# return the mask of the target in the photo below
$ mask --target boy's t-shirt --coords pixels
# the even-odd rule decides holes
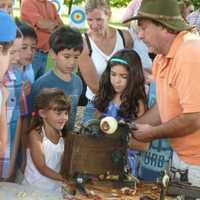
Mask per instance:
[[[82,92],[82,82],[79,76],[73,73],[72,72],[71,80],[69,81],[65,81],[61,79],[51,70],[45,74],[37,80],[36,81],[33,85],[31,91],[31,93],[28,98],[28,106],[29,114],[30,114],[34,111],[34,107],[35,99],[40,90],[44,88],[58,88],[63,90],[66,95],[70,96],[71,104],[71,108],[69,116],[68,127],[69,130],[73,130],[74,128],[76,115],[79,98]]]

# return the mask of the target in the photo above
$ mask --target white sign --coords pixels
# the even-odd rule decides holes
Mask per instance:
[[[75,6],[74,7],[73,6],[70,14],[69,17],[69,23],[72,27],[79,28],[85,28],[85,25],[86,17],[84,8]]]

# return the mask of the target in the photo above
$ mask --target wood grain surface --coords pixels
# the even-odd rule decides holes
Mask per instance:
[[[87,184],[85,188],[88,194],[89,195],[86,195],[78,193],[74,196],[73,200],[89,200],[87,199],[94,200],[139,200],[142,196],[147,196],[153,200],[159,200],[160,198],[160,189],[158,185],[154,184],[147,184],[141,183],[137,184],[136,191],[134,187],[135,186],[129,187],[123,187],[117,184],[109,182],[96,182],[92,184]],[[166,196],[165,200],[172,200],[172,198]]]

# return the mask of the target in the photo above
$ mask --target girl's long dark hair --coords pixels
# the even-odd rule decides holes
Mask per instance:
[[[114,54],[108,62],[106,69],[101,77],[100,82],[99,90],[95,98],[94,104],[98,111],[102,112],[106,112],[110,101],[112,101],[116,93],[112,85],[110,80],[110,76],[111,68],[116,65],[119,64],[123,66],[127,69],[128,73],[127,87],[126,87],[121,96],[121,103],[118,115],[126,119],[132,120],[138,117],[139,111],[139,107],[140,102],[144,104],[145,109],[147,109],[147,99],[145,91],[145,80],[142,66],[140,58],[138,54],[134,50],[124,49]],[[119,59],[126,62],[116,62]],[[118,58],[114,60],[112,62],[112,58]]]
[[[58,111],[67,111],[69,114],[70,110],[70,101],[69,97],[65,95],[63,90],[55,88],[45,88],[40,91],[35,100],[34,112],[32,114],[30,126],[28,133],[29,132],[33,130],[38,130],[36,131],[41,132],[41,129],[44,123],[42,118],[40,117],[39,112],[40,109],[52,109]],[[67,127],[66,124],[62,131],[63,135],[64,136],[67,131]]]

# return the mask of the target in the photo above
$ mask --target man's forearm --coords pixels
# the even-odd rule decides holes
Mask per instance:
[[[187,114],[183,114],[167,122],[155,127],[153,127],[152,131],[152,135],[153,139],[162,138],[172,138],[185,136],[195,132],[195,131],[200,130],[200,113],[189,113]]]
[[[156,105],[146,112],[140,117],[136,120],[136,123],[141,124],[148,124],[154,126],[160,125],[161,123],[160,115],[159,112],[157,104]]]

